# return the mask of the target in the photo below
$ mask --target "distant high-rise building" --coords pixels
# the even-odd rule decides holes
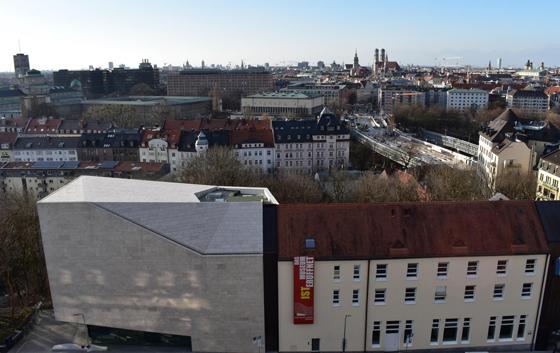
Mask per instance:
[[[322,61],[318,61],[317,63],[317,67],[320,69],[324,69],[325,67],[325,63]]]
[[[497,63],[498,71],[501,71],[502,65],[502,59],[501,57],[497,59]]]
[[[110,62],[108,62],[108,67],[111,71],[114,67],[114,65],[112,61]]]
[[[205,67],[205,63],[203,59],[201,63],[201,68],[204,69]]]
[[[356,69],[359,67],[359,59],[357,53],[357,49],[356,49],[354,58],[353,63],[353,68]]]
[[[29,57],[28,55],[20,53],[17,54],[13,56],[14,64],[14,69],[16,78],[23,76],[30,70]]]
[[[94,97],[114,93],[127,94],[133,86],[140,83],[144,83],[153,88],[159,87],[159,70],[153,67],[147,59],[143,59],[138,69],[127,69],[122,67],[102,70],[101,69],[81,70],[72,71],[68,70],[58,70],[53,73],[53,78],[55,86],[63,86],[70,89],[74,82],[74,86],[79,82],[85,94],[90,97]]]
[[[221,98],[224,99],[224,108],[228,108],[229,101],[240,103],[240,97],[260,92],[272,90],[274,86],[271,72],[264,69],[255,68],[257,69],[233,70],[205,69],[191,69],[169,74],[167,85],[167,91],[169,96],[210,96],[213,90],[216,86],[220,91]]]

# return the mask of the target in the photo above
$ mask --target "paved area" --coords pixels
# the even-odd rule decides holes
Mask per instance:
[[[38,316],[37,322],[29,333],[14,347],[8,353],[50,353],[53,345],[66,343],[73,343],[82,344],[85,340],[85,329],[83,325],[59,322],[54,320],[52,311],[42,311]],[[110,346],[107,351],[117,353],[136,352],[141,353],[145,352],[172,353],[184,352],[186,351],[176,348],[146,347],[130,346]]]
[[[363,127],[359,130],[354,130],[362,134],[364,138],[368,139],[370,143],[376,144],[382,147],[380,151],[376,151],[398,162],[403,159],[410,160],[409,154],[423,164],[446,164],[452,166],[460,165],[461,161],[456,159],[453,152],[440,147],[434,148],[436,145],[430,145],[409,135],[399,131],[395,131],[391,133],[387,130],[387,124],[383,118],[371,116],[361,116],[355,119],[355,123]],[[399,156],[404,153],[404,157]]]

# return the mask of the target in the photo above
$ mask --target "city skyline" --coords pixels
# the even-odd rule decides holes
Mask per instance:
[[[109,61],[135,68],[143,57],[160,66],[167,64],[181,65],[187,61],[198,67],[203,59],[206,64],[239,65],[242,61],[250,65],[261,65],[268,62],[272,65],[293,63],[297,61],[351,63],[356,48],[362,65],[371,66],[375,48],[385,48],[390,58],[402,64],[434,65],[438,58],[459,56],[464,65],[487,66],[489,59],[494,66],[498,57],[503,58],[503,67],[522,67],[528,58],[537,65],[543,62],[548,66],[560,66],[560,47],[551,47],[558,30],[535,32],[518,25],[525,19],[526,4],[520,1],[474,1],[455,3],[440,1],[426,1],[370,2],[350,1],[343,4],[332,1],[317,4],[292,1],[262,4],[255,1],[242,1],[233,5],[225,1],[183,3],[179,1],[169,1],[157,8],[147,6],[147,2],[122,1],[117,4],[101,0],[95,7],[69,1],[43,2],[32,0],[23,4],[5,3],[0,18],[8,35],[0,37],[0,46],[6,54],[0,57],[0,72],[14,71],[12,55],[20,51],[29,55],[31,67],[42,70],[75,69],[107,66]],[[553,7],[552,1],[542,1],[540,8]]]

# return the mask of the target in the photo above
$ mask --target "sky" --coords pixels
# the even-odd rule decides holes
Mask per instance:
[[[537,7],[527,0],[327,0],[320,1],[300,0],[236,0],[164,0],[156,1],[134,0],[28,0],[22,1],[0,0],[0,23],[3,28],[0,38],[0,71],[13,71],[13,54],[18,53],[18,39],[23,53],[29,54],[31,67],[41,70],[75,69],[107,66],[110,61],[136,68],[144,57],[159,66],[166,64],[181,65],[187,61],[198,66],[203,59],[206,64],[239,65],[242,60],[247,64],[285,64],[299,61],[351,63],[356,49],[362,65],[372,65],[374,48],[385,48],[390,59],[403,64],[434,65],[438,57],[462,57],[451,61],[465,64],[486,66],[491,59],[494,66],[500,56],[504,67],[520,67],[530,58],[536,65],[543,61],[548,66],[560,66],[560,27],[556,25],[558,6],[555,0],[540,0]]]

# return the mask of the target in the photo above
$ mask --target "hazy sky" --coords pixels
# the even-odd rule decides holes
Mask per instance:
[[[180,65],[188,59],[191,64],[199,65],[203,58],[206,63],[239,64],[242,59],[248,64],[279,63],[307,60],[314,63],[318,60],[351,63],[356,48],[362,65],[371,64],[375,47],[386,48],[390,60],[396,60],[403,64],[413,63],[433,65],[436,57],[462,56],[464,64],[487,65],[489,59],[494,65],[498,57],[502,57],[504,66],[522,66],[527,59],[553,66],[560,65],[560,28],[557,24],[559,6],[557,1],[546,0],[536,3],[525,0],[343,0],[331,1],[283,0],[239,1],[187,0],[152,1],[136,0],[30,0],[20,1],[0,0],[0,71],[13,71],[12,55],[18,51],[18,38],[23,52],[30,55],[31,67],[39,69],[86,68],[90,65],[105,67],[109,61],[136,67],[142,58],[148,58],[152,63]]]

